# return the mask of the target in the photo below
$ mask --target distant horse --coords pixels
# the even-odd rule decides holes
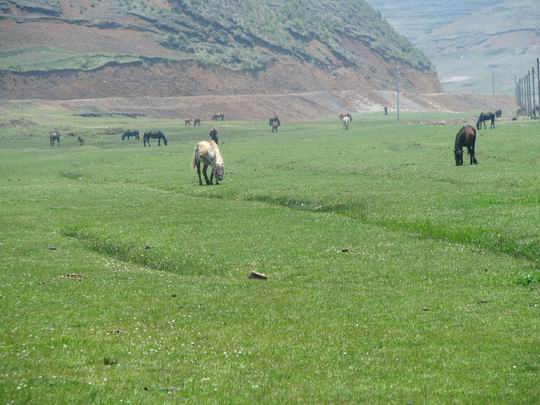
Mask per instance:
[[[201,119],[199,118],[195,118],[193,122],[193,126],[195,127],[199,126],[200,128],[201,124]]]
[[[185,127],[190,128],[191,126],[192,120],[190,119],[186,119],[185,122]]]
[[[133,137],[138,140],[140,139],[138,130],[127,130],[122,136],[122,140],[128,139],[128,140]]]
[[[196,168],[199,179],[199,184],[202,185],[201,172],[200,165],[203,164],[203,173],[207,185],[212,185],[214,176],[216,177],[216,185],[223,180],[224,174],[224,162],[218,146],[214,141],[200,141],[197,145],[195,149],[192,161],[192,169]],[[212,167],[210,178],[208,178],[207,173],[208,166]]]
[[[485,130],[486,126],[485,121],[490,120],[491,122],[490,128],[495,128],[495,114],[491,112],[487,113],[481,112],[476,123],[477,130],[481,130],[481,125],[483,122]]]
[[[339,119],[342,121],[344,117],[348,116],[351,122],[352,122],[352,117],[350,113],[348,112],[343,112],[339,114]]]
[[[80,146],[83,146],[85,141],[83,137],[79,135],[77,139],[78,139]]]
[[[161,146],[161,141],[162,139],[166,147],[167,145],[167,140],[164,134],[160,131],[152,131],[148,132],[145,132],[143,138],[143,142],[145,147],[148,145],[150,148],[150,139],[158,139],[158,146]]]
[[[501,118],[502,116],[502,111],[503,110],[499,109],[495,111],[495,117],[497,118]]]
[[[350,116],[347,115],[342,118],[343,124],[343,129],[348,130],[351,120]]]
[[[221,112],[217,112],[219,113],[214,113],[212,117],[212,120],[218,121],[219,120],[224,121],[224,114]]]
[[[461,128],[456,135],[455,142],[455,151],[454,149],[455,156],[456,166],[460,166],[463,165],[463,152],[462,147],[467,147],[468,154],[470,155],[470,164],[478,164],[475,154],[476,131],[473,126],[468,125]]]
[[[57,130],[53,130],[49,132],[50,147],[54,147],[55,142],[56,142],[58,147],[60,146],[60,134]]]
[[[272,128],[272,133],[276,132],[277,133],[280,125],[280,121],[277,115],[269,119],[269,124]]]

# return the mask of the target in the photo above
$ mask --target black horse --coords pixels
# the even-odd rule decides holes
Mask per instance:
[[[49,132],[50,147],[54,147],[55,143],[56,141],[56,143],[59,148],[60,144],[60,132],[56,130],[53,130]]]
[[[139,136],[139,131],[137,130],[127,130],[122,136],[122,140],[128,139],[128,140],[133,137],[138,140],[140,139]]]
[[[272,133],[277,132],[280,125],[280,121],[276,114],[274,117],[270,118],[269,123],[269,124],[272,128]]]
[[[470,164],[478,164],[475,154],[476,131],[473,126],[468,125],[461,128],[456,135],[455,142],[455,151],[454,149],[455,156],[456,166],[460,166],[463,165],[463,152],[462,147],[467,147],[468,154],[470,155]]]
[[[485,130],[486,126],[485,121],[490,120],[491,122],[490,128],[495,128],[495,114],[491,112],[487,113],[481,112],[476,123],[477,130],[481,130],[481,125],[483,122]]]
[[[499,109],[495,111],[495,114],[496,118],[501,118],[502,116],[502,111],[503,110]]]
[[[148,131],[150,132],[145,132],[143,138],[143,142],[145,147],[148,145],[150,148],[150,139],[158,139],[158,146],[161,146],[161,141],[162,139],[166,147],[167,145],[167,140],[164,134],[160,131]]]

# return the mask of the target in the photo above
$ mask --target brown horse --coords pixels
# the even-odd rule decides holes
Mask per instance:
[[[219,120],[224,121],[224,113],[220,112],[216,113],[214,113],[212,117],[212,120],[218,121]]]
[[[195,127],[199,126],[200,128],[201,124],[201,119],[199,118],[195,118],[193,121],[193,126]]]
[[[348,112],[343,112],[339,114],[339,118],[342,122],[344,117],[348,116],[350,121],[352,122],[352,117],[350,113]]]
[[[475,153],[476,131],[474,127],[468,125],[461,128],[456,135],[455,142],[455,151],[454,149],[455,156],[456,166],[460,166],[463,165],[463,146],[467,147],[467,150],[470,156],[470,164],[479,164],[475,157]]]
[[[60,135],[59,131],[55,130],[53,130],[49,132],[50,147],[54,147],[55,142],[56,142],[58,147],[60,146]]]
[[[191,126],[192,120],[190,119],[186,119],[185,122],[185,127],[190,128]]]
[[[79,135],[78,138],[78,139],[80,146],[83,146],[85,142],[84,137],[83,137]]]

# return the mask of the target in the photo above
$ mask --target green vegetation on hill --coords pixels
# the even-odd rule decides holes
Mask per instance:
[[[158,44],[173,52],[166,55],[168,59],[195,60],[202,64],[225,67],[236,70],[258,70],[266,68],[271,62],[284,55],[325,69],[364,66],[367,58],[366,51],[356,49],[356,44],[361,44],[387,60],[393,60],[424,71],[432,70],[429,60],[405,38],[397,34],[387,22],[363,0],[340,0],[329,2],[318,0],[291,1],[257,0],[210,0],[206,1],[190,0],[169,0],[166,7],[157,3],[125,0],[113,2],[68,3],[77,15],[65,15],[58,3],[45,5],[37,1],[18,2],[5,0],[1,9],[3,17],[28,24],[42,17],[67,23],[106,28],[121,28],[142,30]],[[78,66],[82,69],[92,68],[98,65],[117,60],[114,53],[106,58],[89,53],[86,58],[93,62],[84,66],[79,55],[68,55],[64,58],[53,57],[52,53],[40,55],[32,50],[32,43],[19,54],[28,59],[35,57],[39,63],[24,63],[19,60],[0,61],[0,66],[8,70],[32,70],[36,64],[61,66]],[[149,56],[127,52],[120,55],[120,59],[128,55],[133,58]],[[15,18],[14,9],[19,14]]]
[[[22,72],[33,71],[74,70],[92,70],[109,63],[116,63],[120,64],[138,62],[142,59],[129,55],[124,55],[111,53],[95,54],[82,53],[74,52],[63,49],[57,49],[45,47],[33,47],[15,51],[0,52],[0,70]]]

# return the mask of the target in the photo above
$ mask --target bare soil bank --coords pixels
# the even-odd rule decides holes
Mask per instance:
[[[388,106],[391,111],[395,109],[395,92],[389,91],[360,92],[354,91],[316,91],[312,92],[276,94],[176,97],[126,97],[62,100],[46,100],[38,99],[3,101],[0,105],[7,107],[13,103],[24,103],[40,108],[65,109],[77,114],[88,112],[108,114],[114,113],[129,114],[140,114],[153,117],[176,118],[198,117],[207,121],[214,112],[223,112],[226,119],[250,120],[255,119],[265,119],[276,113],[283,119],[292,120],[315,119],[334,115],[342,111],[361,112],[382,112],[384,106]],[[516,109],[512,97],[502,96],[496,98],[479,95],[462,95],[439,93],[427,93],[417,94],[405,92],[400,97],[401,111],[455,112],[468,111],[485,111],[501,108],[507,115]]]

